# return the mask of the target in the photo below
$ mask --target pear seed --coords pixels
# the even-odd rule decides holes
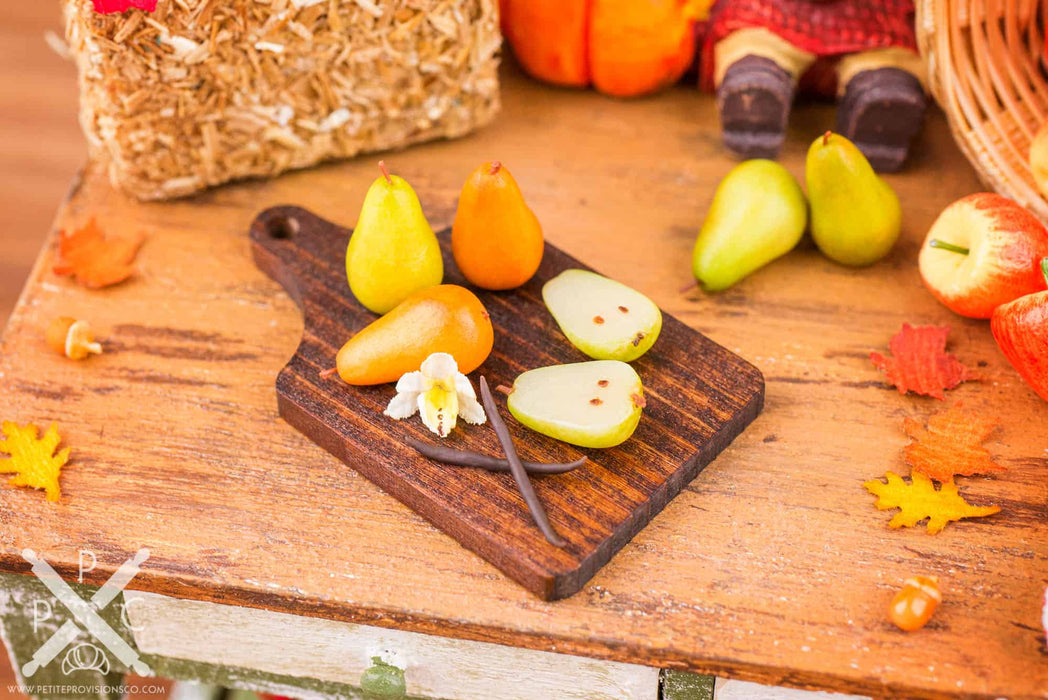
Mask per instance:
[[[595,397],[588,402],[592,405],[597,406],[602,405],[603,401],[599,397]]]
[[[603,387],[601,388],[606,387],[609,385],[609,381],[605,379],[603,379],[598,381],[598,386]]]
[[[604,319],[603,317],[598,315],[593,318],[594,323],[599,325],[604,323]]]
[[[618,308],[622,313],[629,313],[629,311],[628,307],[620,305]]]

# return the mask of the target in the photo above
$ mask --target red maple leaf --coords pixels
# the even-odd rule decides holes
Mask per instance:
[[[945,351],[949,327],[914,327],[904,322],[902,330],[890,340],[891,357],[886,357],[876,352],[871,353],[870,358],[877,367],[885,372],[890,382],[903,394],[909,391],[943,400],[945,390],[953,388],[964,381],[979,379],[971,370]]]
[[[152,12],[156,10],[157,0],[92,0],[96,12],[104,14],[122,13],[130,9],[135,8],[143,10],[147,12]]]

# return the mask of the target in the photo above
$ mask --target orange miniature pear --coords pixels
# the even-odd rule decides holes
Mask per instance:
[[[473,285],[490,290],[507,290],[521,286],[535,274],[541,262],[544,250],[544,240],[540,223],[526,203],[514,178],[502,164],[497,161],[481,165],[473,172],[463,187],[452,232],[452,251],[458,268]]]
[[[342,379],[351,385],[371,385],[395,382],[406,373],[418,370],[425,359],[434,353],[443,352],[453,356],[464,375],[478,368],[490,354],[493,346],[494,334],[489,315],[480,300],[469,290],[457,285],[439,285],[416,292],[392,310],[363,329],[346,342],[337,355],[337,372]]]

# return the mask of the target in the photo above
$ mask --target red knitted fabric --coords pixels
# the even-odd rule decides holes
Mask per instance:
[[[871,49],[897,46],[917,50],[914,23],[914,4],[912,0],[832,0],[828,2],[814,2],[810,0],[718,0],[711,12],[703,47],[701,71],[704,89],[712,90],[714,75],[714,46],[723,38],[739,29],[761,27],[768,29],[797,47],[821,57],[831,57]]]
[[[158,0],[92,0],[96,12],[104,14],[121,13],[133,8],[137,8],[149,12],[155,11]]]

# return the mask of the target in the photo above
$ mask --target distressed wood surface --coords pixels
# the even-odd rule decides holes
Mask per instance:
[[[260,268],[283,285],[304,312],[303,342],[276,381],[280,416],[308,437],[528,589],[546,600],[571,596],[757,417],[763,405],[764,381],[755,367],[666,314],[655,347],[632,364],[642,379],[647,403],[638,429],[628,441],[610,450],[581,450],[526,429],[502,411],[521,455],[537,462],[570,462],[584,454],[590,461],[572,473],[531,479],[565,547],[551,545],[535,524],[511,475],[448,467],[422,457],[404,441],[440,442],[417,420],[393,421],[382,414],[395,392],[394,386],[353,387],[319,373],[335,364],[335,354],[346,340],[376,319],[354,299],[346,281],[344,254],[351,232],[297,207],[277,207],[262,213],[251,226],[253,256]],[[473,377],[485,376],[491,386],[511,386],[520,371],[589,360],[566,340],[542,301],[542,285],[565,270],[587,266],[548,244],[540,268],[529,282],[512,292],[496,293],[474,288],[489,315],[495,331],[495,349]],[[463,425],[442,444],[485,454],[503,454],[493,429]],[[451,256],[450,230],[438,234],[444,261],[444,283],[470,287]]]
[[[148,231],[137,278],[113,289],[91,293],[49,273],[53,249],[46,248],[0,344],[0,401],[5,419],[59,422],[73,453],[59,505],[47,504],[40,493],[0,487],[0,569],[26,571],[18,552],[29,545],[69,573],[85,546],[99,554],[95,583],[141,545],[155,553],[131,587],[172,595],[650,665],[696,670],[767,683],[893,695],[1039,696],[1048,688],[1045,640],[1039,621],[1048,567],[1048,406],[1023,384],[996,348],[986,323],[955,318],[923,289],[915,263],[920,241],[941,208],[980,187],[938,114],[932,114],[907,172],[889,177],[904,208],[904,234],[889,258],[866,270],[843,269],[806,245],[722,295],[680,294],[689,277],[690,248],[717,183],[734,164],[720,149],[713,100],[684,87],[648,100],[619,102],[588,93],[550,89],[506,74],[505,115],[491,127],[461,141],[428,145],[386,157],[393,169],[415,185],[434,228],[449,226],[461,185],[476,164],[497,157],[514,172],[553,245],[651,296],[663,309],[758,366],[767,380],[766,411],[575,596],[555,603],[540,601],[278,419],[273,379],[295,351],[304,326],[295,304],[252,263],[246,227],[266,206],[293,203],[351,227],[376,168],[365,160],[218,190],[181,203],[132,204],[91,170],[58,215],[60,226],[96,217],[114,234]],[[999,516],[951,525],[934,538],[917,529],[892,532],[861,483],[891,470],[904,473],[902,418],[925,418],[945,404],[896,394],[867,359],[870,350],[883,350],[903,322],[951,325],[951,351],[986,377],[950,392],[948,399],[1000,417],[1001,428],[987,446],[1008,471],[993,478],[963,478],[963,490],[975,504],[1001,504]],[[889,625],[885,608],[905,577],[918,573],[939,575],[945,600],[927,629],[905,635]],[[90,318],[105,339],[108,354],[76,365],[47,352],[41,330],[58,313]],[[829,107],[797,110],[782,162],[800,176],[807,145],[834,122]]]
[[[658,700],[660,670],[650,667],[595,660],[479,642],[452,639],[198,601],[189,601],[139,592],[127,592],[128,616],[137,648],[148,655],[276,674],[318,682],[358,684],[362,673],[372,665],[375,657],[403,671],[409,696],[450,700],[511,700],[523,698],[570,700]]]

